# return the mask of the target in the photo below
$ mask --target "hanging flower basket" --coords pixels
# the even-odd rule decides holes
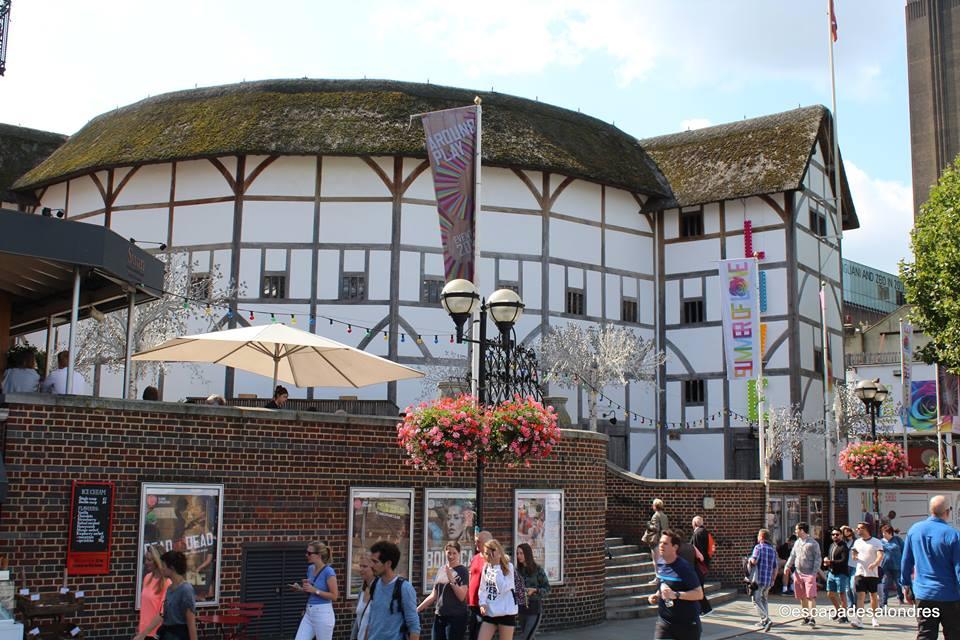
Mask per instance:
[[[490,443],[490,428],[485,422],[485,413],[472,396],[462,395],[455,398],[444,398],[428,403],[422,403],[416,408],[408,407],[403,421],[397,424],[398,443],[409,455],[407,463],[419,469],[430,471],[446,470],[453,462],[474,460],[479,448]]]
[[[552,407],[546,407],[531,397],[522,398],[518,395],[511,401],[506,401],[490,409],[487,417],[493,437],[493,447],[488,454],[488,458],[514,465],[522,463],[529,467],[531,461],[548,457],[561,438],[557,416]]]
[[[881,440],[879,441],[868,441],[849,444],[839,455],[839,467],[852,478],[901,476],[910,469],[904,452],[901,446],[895,443]]]

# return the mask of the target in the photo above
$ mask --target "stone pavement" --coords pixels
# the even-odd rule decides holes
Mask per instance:
[[[849,625],[840,625],[826,617],[817,617],[817,627],[813,629],[801,623],[798,618],[789,618],[779,614],[781,606],[792,607],[797,606],[797,601],[791,597],[777,596],[771,597],[770,610],[774,625],[769,633],[758,632],[753,626],[759,619],[751,602],[744,595],[736,601],[721,606],[702,619],[703,625],[702,640],[724,640],[734,638],[741,640],[805,639],[834,638],[844,639],[865,638],[876,640],[911,640],[916,637],[916,623],[914,618],[903,617],[881,619],[881,626],[876,629],[870,627],[870,621],[867,617],[864,629],[856,629]],[[656,617],[611,621],[585,628],[537,634],[545,640],[642,640],[653,639]],[[827,609],[822,596],[818,601],[821,609]]]

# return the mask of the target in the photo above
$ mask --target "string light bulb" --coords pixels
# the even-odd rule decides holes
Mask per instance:
[[[352,333],[352,325],[348,324],[347,327],[347,334]]]
[[[250,321],[254,321],[255,319],[254,312],[251,310],[249,315],[249,319]]]
[[[291,323],[292,325],[296,325],[297,323],[295,314],[291,314]]]

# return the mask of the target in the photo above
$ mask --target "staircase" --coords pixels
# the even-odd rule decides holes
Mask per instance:
[[[656,590],[654,586],[648,584],[654,577],[654,569],[650,552],[641,552],[639,546],[624,544],[623,538],[607,538],[606,543],[610,556],[606,560],[605,594],[606,598],[606,618],[611,620],[618,619],[638,618],[657,615],[657,606],[648,604],[647,597]],[[706,594],[714,608],[737,599],[739,593],[734,589],[723,590],[719,582],[707,582],[704,587]]]

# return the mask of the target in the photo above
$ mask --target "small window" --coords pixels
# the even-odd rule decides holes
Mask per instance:
[[[190,277],[189,291],[188,295],[192,298],[206,300],[212,298],[212,279],[209,273],[192,273]]]
[[[822,375],[823,371],[823,354],[822,349],[814,349],[814,371],[817,373]]]
[[[906,304],[905,299],[905,295],[903,291],[896,291],[896,304],[899,306]]]
[[[621,302],[621,320],[625,322],[631,322],[636,323],[638,318],[638,304],[636,300],[630,299],[623,299]]]
[[[423,279],[422,287],[421,300],[423,303],[436,304],[440,304],[441,298],[441,293],[444,286],[444,281],[439,278],[428,277]]]
[[[580,316],[585,315],[585,295],[583,290],[577,289],[570,289],[568,288],[566,292],[566,313]]]
[[[820,237],[825,237],[827,234],[827,225],[825,216],[820,212],[812,208],[809,213],[809,225],[811,232]]]
[[[880,301],[889,301],[891,296],[890,293],[890,289],[888,286],[877,284],[878,297]]]
[[[702,405],[704,402],[704,380],[688,380],[684,382],[684,401],[685,405]]]
[[[695,324],[705,322],[704,303],[702,297],[701,299],[689,300],[683,301],[682,314],[684,324]]]
[[[286,297],[286,276],[278,274],[266,274],[263,278],[262,293],[261,298],[274,298],[281,299]]]
[[[680,218],[680,237],[688,238],[693,237],[698,237],[703,235],[703,215],[702,211],[695,211],[697,212],[681,213]]]
[[[366,296],[366,278],[365,274],[344,274],[342,278],[340,300],[365,300]]]

